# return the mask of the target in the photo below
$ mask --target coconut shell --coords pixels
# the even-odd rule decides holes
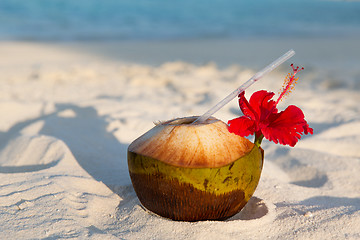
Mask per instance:
[[[172,120],[159,124],[131,143],[128,149],[129,151],[156,159],[174,166],[195,168],[210,167],[220,167],[228,164],[250,152],[254,145],[247,139],[229,132],[225,123],[213,117],[203,124],[191,124],[197,117],[189,117]]]
[[[246,139],[228,132],[226,124],[216,119],[211,119],[205,123],[189,125],[196,118],[183,118],[166,122],[158,125],[133,142],[128,149],[128,163],[130,176],[137,196],[144,207],[161,216],[175,220],[191,221],[225,219],[230,217],[239,212],[251,197],[255,190],[259,181],[263,163],[263,155],[261,150]]]

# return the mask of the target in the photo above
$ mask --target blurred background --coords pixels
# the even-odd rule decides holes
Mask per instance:
[[[314,0],[279,0],[269,1],[263,0],[253,1],[223,0],[199,1],[185,0],[168,1],[162,0],[64,0],[0,0],[0,40],[50,40],[59,41],[82,40],[144,40],[226,38],[271,37],[346,37],[360,36],[360,2],[354,1]]]
[[[343,86],[360,89],[360,71],[358,67],[360,63],[360,1],[312,0],[277,0],[271,1],[263,0],[253,1],[223,0],[199,1],[185,0],[177,1],[153,0],[33,0],[0,0],[0,41],[57,44],[73,52],[82,52],[117,61],[121,60],[158,66],[165,62],[182,61],[198,64],[214,62],[219,66],[240,65],[254,69],[258,69],[268,64],[270,60],[293,48],[297,53],[293,59],[295,63],[304,66],[309,70],[318,69],[317,76],[312,78],[313,83],[320,79],[329,79],[331,87],[339,87]]]

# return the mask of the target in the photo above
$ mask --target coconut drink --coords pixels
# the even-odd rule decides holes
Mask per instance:
[[[274,93],[263,90],[253,93],[249,101],[245,97],[245,89],[293,55],[295,51],[291,50],[256,74],[241,86],[200,117],[187,117],[161,122],[131,143],[128,148],[128,165],[130,177],[135,191],[141,203],[145,208],[158,215],[175,220],[188,221],[211,220],[221,220],[229,218],[239,212],[249,200],[254,193],[258,184],[263,166],[264,152],[261,148],[261,143],[264,138],[274,142],[293,147],[303,134],[313,133],[313,129],[309,127],[300,108],[293,105],[288,106],[284,111],[278,111],[277,105],[292,89],[297,80],[294,75],[302,69],[294,68],[292,64],[293,73],[286,76],[283,88],[277,100],[273,100]],[[239,105],[243,116],[230,120],[226,123],[211,116],[236,96],[238,96]],[[254,144],[245,138],[254,134]]]
[[[128,148],[128,163],[131,180],[138,198],[144,207],[161,216],[175,220],[193,221],[215,219],[226,219],[239,212],[248,201],[253,194],[259,181],[263,163],[263,157],[261,149],[247,139],[229,132],[225,123],[215,118],[209,118],[205,122],[192,124],[198,117],[186,117],[163,122],[159,124],[134,141]]]

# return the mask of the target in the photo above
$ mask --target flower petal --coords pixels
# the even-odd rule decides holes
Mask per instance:
[[[258,121],[259,117],[259,115],[255,112],[253,108],[249,103],[245,97],[245,91],[244,91],[239,94],[239,105],[241,110],[244,115],[255,121]]]
[[[293,147],[301,137],[301,134],[305,133],[306,134],[311,133],[312,135],[313,130],[309,126],[304,118],[304,115],[301,109],[293,105],[289,105],[283,112],[272,114],[269,116],[268,123],[261,126],[264,137],[271,141],[285,145],[289,145]]]
[[[255,121],[252,120],[247,117],[243,116],[242,117],[236,118],[228,121],[229,126],[228,128],[229,132],[239,135],[243,137],[254,134],[256,128],[256,124]]]
[[[278,110],[277,110],[275,101],[271,100],[272,98],[275,94],[272,92],[268,92],[264,90],[260,90],[260,91],[255,92],[251,97],[249,102],[254,112],[255,112],[258,117],[258,121],[263,121],[267,119],[269,115],[273,113],[277,113]]]

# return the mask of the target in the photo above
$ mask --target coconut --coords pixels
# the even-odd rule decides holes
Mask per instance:
[[[161,216],[175,220],[189,221],[210,220],[221,220],[231,217],[240,211],[252,196],[258,184],[263,164],[263,155],[262,150],[245,138],[239,136],[229,132],[225,123],[212,117],[201,123],[192,123],[199,117],[184,117],[160,123],[130,144],[128,148],[128,164],[131,180],[135,191],[142,205],[147,209]]]

